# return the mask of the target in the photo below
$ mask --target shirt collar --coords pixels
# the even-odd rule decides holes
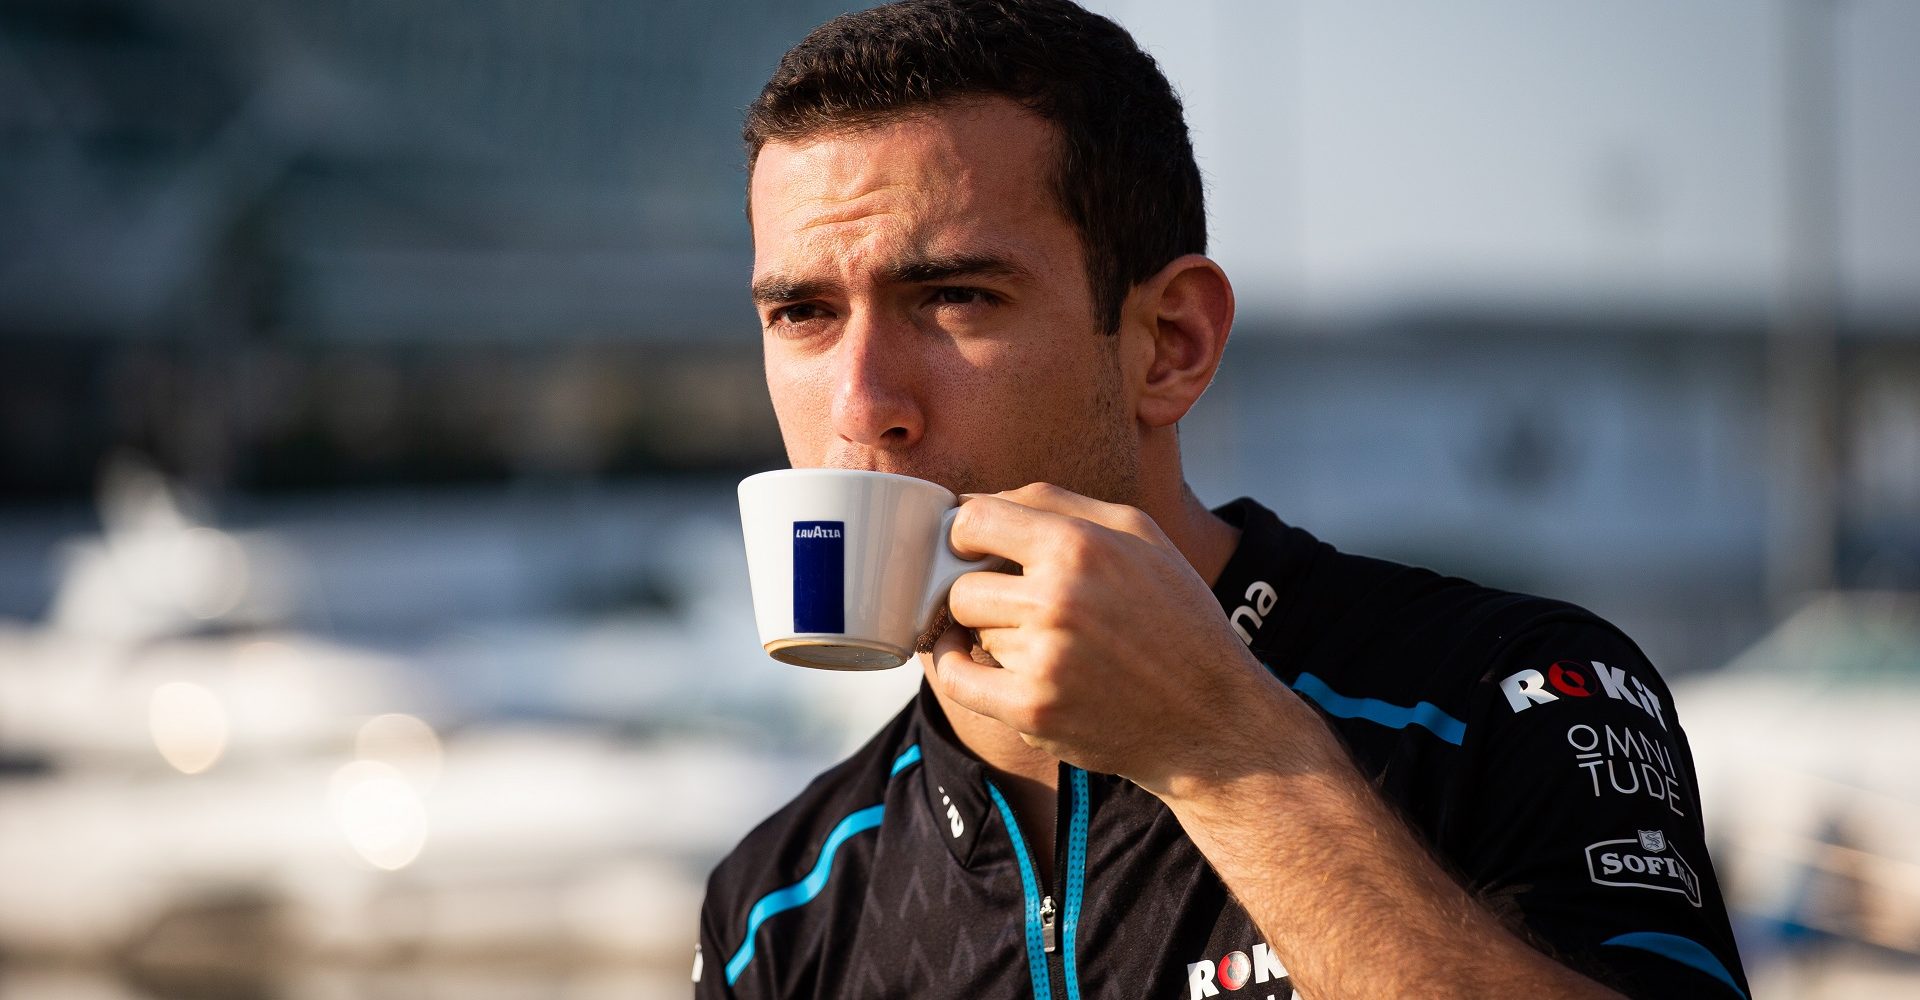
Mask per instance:
[[[923,678],[915,703],[917,740],[920,746],[925,777],[923,793],[939,836],[962,866],[971,867],[980,834],[992,807],[987,790],[987,769],[960,744],[929,684]]]
[[[1243,497],[1215,509],[1213,513],[1241,530],[1240,540],[1212,589],[1238,636],[1265,662],[1289,654],[1300,630],[1300,581],[1327,546],[1303,530],[1283,523],[1273,512],[1249,498]]]

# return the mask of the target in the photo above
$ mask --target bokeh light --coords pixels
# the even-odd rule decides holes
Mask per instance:
[[[431,726],[418,717],[403,713],[385,713],[369,719],[360,726],[355,738],[355,755],[358,760],[384,763],[403,775],[412,787],[423,796],[430,791],[440,774],[443,754],[439,738]]]
[[[338,768],[330,780],[328,802],[333,821],[354,851],[371,866],[388,871],[404,868],[418,857],[428,838],[428,817],[420,795],[398,769],[378,760],[358,760]]]
[[[172,681],[155,687],[150,700],[149,721],[155,747],[169,764],[185,774],[198,774],[210,768],[225,752],[229,736],[227,713],[218,698],[204,686],[186,681]]]

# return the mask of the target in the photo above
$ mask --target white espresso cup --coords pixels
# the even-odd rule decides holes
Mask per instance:
[[[949,534],[959,498],[939,484],[900,475],[856,470],[794,469],[759,473],[740,482],[738,490],[756,621],[762,646],[775,659],[802,666],[844,670],[871,670],[895,667],[913,657],[916,642],[944,606],[951,584],[966,572],[998,568],[1000,559],[962,560],[950,547]]]

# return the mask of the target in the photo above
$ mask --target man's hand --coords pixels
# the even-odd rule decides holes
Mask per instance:
[[[1007,725],[1040,750],[1087,770],[1122,775],[1163,798],[1184,781],[1216,782],[1238,767],[1284,770],[1346,763],[1318,718],[1258,663],[1232,631],[1208,585],[1147,515],[1130,507],[1096,501],[1048,484],[1036,484],[1003,493],[970,497],[953,522],[952,543],[959,551],[998,555],[1022,566],[1023,575],[977,572],[960,577],[948,602],[953,621],[976,631],[979,645],[999,666],[976,663],[966,629],[949,629],[933,648],[934,680],[953,701]],[[1259,746],[1227,747],[1194,736],[1233,731],[1218,724],[1222,712],[1259,714],[1280,724],[1262,730]]]
[[[965,629],[950,628],[935,645],[933,679],[945,696],[1018,732],[1029,744],[1085,769],[1125,776],[1163,800],[1255,922],[1302,989],[1320,997],[1433,996],[1618,997],[1524,944],[1454,883],[1379,797],[1320,717],[1260,665],[1234,634],[1207,585],[1149,517],[1134,508],[1098,502],[1047,484],[968,499],[953,525],[956,550],[998,555],[1022,566],[1023,575],[973,572],[958,579],[949,600],[953,621],[977,631],[979,644],[999,665],[976,663]],[[1257,726],[1219,726],[1222,710],[1263,720]]]

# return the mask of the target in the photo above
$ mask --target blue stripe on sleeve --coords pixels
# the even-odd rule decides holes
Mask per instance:
[[[1410,707],[1398,705],[1371,698],[1353,698],[1335,692],[1321,679],[1310,673],[1302,673],[1291,686],[1296,692],[1312,700],[1333,716],[1340,718],[1358,718],[1396,729],[1418,726],[1425,728],[1444,741],[1456,745],[1462,744],[1466,727],[1464,723],[1429,702],[1422,702]]]
[[[1709,975],[1722,982],[1745,1000],[1748,995],[1741,990],[1725,965],[1704,946],[1688,938],[1660,932],[1640,931],[1618,935],[1603,942],[1602,945],[1634,948],[1660,955]]]

